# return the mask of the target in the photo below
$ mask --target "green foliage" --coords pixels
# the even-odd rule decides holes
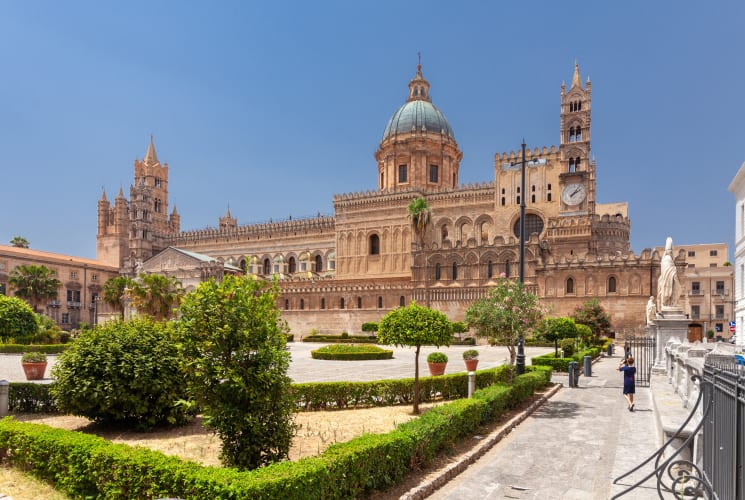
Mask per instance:
[[[466,312],[466,321],[470,327],[475,329],[478,336],[487,338],[492,345],[504,343],[507,347],[510,354],[510,366],[514,364],[516,356],[516,347],[519,336],[527,336],[543,316],[543,311],[536,296],[528,291],[523,283],[500,277],[495,286],[486,297],[479,299],[470,306]]]
[[[362,324],[361,329],[364,332],[377,332],[378,328],[378,323],[376,322],[367,322]]]
[[[55,277],[55,272],[43,265],[30,265],[19,265],[11,271],[8,281],[16,296],[25,300],[30,304],[35,312],[39,311],[39,306],[46,301],[57,298],[57,290],[61,286],[61,282]]]
[[[448,362],[448,358],[446,354],[438,351],[437,351],[430,353],[427,357],[427,362],[430,363],[446,363]]]
[[[30,342],[31,338],[35,335],[39,327],[36,316],[31,307],[24,301],[18,298],[0,295],[0,339],[3,342],[22,342],[26,341]]]
[[[568,339],[562,339],[560,345],[565,357],[570,357],[574,354],[576,341],[570,338]]]
[[[122,320],[124,319],[125,307],[124,297],[127,291],[134,288],[135,282],[131,278],[123,276],[117,276],[107,280],[102,289],[102,300],[114,309],[120,312],[120,316]]]
[[[311,351],[311,355],[313,359],[330,360],[365,360],[392,359],[393,355],[393,351],[383,349],[374,345],[336,344],[322,347],[316,350]]]
[[[10,382],[9,387],[8,400],[10,412],[17,413],[56,413],[59,411],[49,388],[54,384],[43,384],[28,382]]]
[[[582,306],[576,307],[572,317],[576,323],[587,325],[592,330],[592,337],[597,338],[600,336],[607,336],[611,329],[610,317],[605,311],[596,298],[585,302]]]
[[[459,334],[468,332],[469,328],[466,322],[460,321],[456,321],[451,323],[452,325],[452,329],[453,333],[457,333]]]
[[[451,323],[445,314],[419,305],[412,301],[408,306],[395,309],[384,316],[379,324],[378,337],[378,343],[402,346],[416,346],[415,357],[415,377],[413,410],[414,414],[419,414],[419,354],[422,345],[449,345],[452,339]]]
[[[87,417],[95,421],[111,424],[121,424],[146,430],[160,424],[180,424],[188,420],[183,408],[174,403],[186,398],[180,367],[181,358],[171,337],[168,325],[142,318],[127,322],[115,321],[82,333],[59,358],[51,373],[56,382],[52,390],[61,410],[68,413]]]
[[[537,329],[540,336],[547,341],[554,343],[556,355],[558,352],[558,341],[569,338],[575,338],[578,334],[577,327],[573,319],[564,317],[558,318],[544,318],[540,323]]]
[[[47,357],[44,353],[37,351],[27,352],[23,353],[21,360],[24,363],[42,363],[47,362]]]
[[[137,309],[138,313],[146,315],[158,320],[168,319],[174,316],[174,309],[177,308],[184,294],[184,290],[181,283],[174,277],[164,276],[156,274],[141,274],[138,280],[133,282],[131,292],[133,297],[133,301]]]
[[[373,344],[377,343],[377,336],[364,336],[348,335],[347,337],[343,337],[340,335],[310,335],[302,338],[302,342],[321,342],[328,343],[326,342],[341,343],[366,343]]]
[[[65,339],[69,340],[69,335],[58,326],[54,320],[47,316],[42,314],[37,315],[38,329],[31,339],[31,343],[42,344],[51,344],[61,342]]]
[[[0,344],[0,353],[9,354],[21,354],[30,351],[37,351],[49,354],[58,354],[65,351],[68,347],[67,345],[55,344],[42,345],[16,344]]]
[[[418,240],[421,248],[423,244],[423,240],[431,221],[432,213],[426,200],[422,197],[412,200],[407,207],[407,215],[410,220],[410,224]]]
[[[213,279],[203,283],[183,299],[179,335],[185,366],[192,392],[206,416],[206,424],[217,432],[223,444],[221,458],[226,465],[242,468],[254,468],[287,458],[294,429],[292,418],[294,406],[290,391],[290,379],[287,375],[290,354],[286,351],[286,327],[276,306],[278,291],[276,285],[269,288],[266,282],[227,275],[219,284]]]
[[[11,246],[19,248],[29,248],[30,243],[27,239],[21,236],[14,236],[10,241]]]
[[[583,344],[587,344],[591,343],[593,336],[591,328],[589,326],[582,324],[578,324],[576,325],[578,336]]]
[[[462,354],[464,360],[467,360],[478,359],[479,355],[478,351],[474,349],[467,349],[469,350],[465,350]]]

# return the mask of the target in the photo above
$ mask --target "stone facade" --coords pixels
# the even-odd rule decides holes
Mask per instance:
[[[112,209],[103,196],[99,203],[98,258],[121,267],[124,273],[134,273],[138,260],[146,261],[168,246],[204,254],[268,279],[277,276],[282,294],[278,304],[296,336],[303,336],[311,329],[359,332],[362,322],[378,320],[385,312],[414,300],[442,310],[453,320],[462,320],[467,306],[487,292],[501,274],[516,279],[520,265],[520,206],[525,206],[525,283],[558,315],[566,315],[588,299],[597,298],[610,314],[616,331],[629,335],[643,332],[647,298],[655,293],[661,253],[644,250],[639,256],[630,251],[630,222],[626,202],[599,204],[596,177],[597,164],[590,156],[592,85],[581,81],[579,67],[575,66],[571,86],[561,85],[560,145],[500,154],[494,156],[494,179],[482,183],[459,185],[461,153],[453,131],[442,112],[432,104],[420,65],[409,85],[408,100],[392,115],[375,156],[378,174],[377,190],[334,196],[334,215],[241,226],[229,210],[214,229],[180,232],[178,213],[166,217],[168,169],[159,165],[152,140],[144,161],[135,163],[135,180],[128,203],[121,193]],[[406,206],[419,196],[425,198],[433,214],[421,245],[415,244]],[[523,161],[526,174],[522,188]],[[685,261],[675,262],[684,270]]]

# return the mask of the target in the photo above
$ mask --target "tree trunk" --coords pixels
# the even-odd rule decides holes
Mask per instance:
[[[415,355],[415,378],[414,385],[413,408],[413,413],[416,415],[420,414],[419,405],[419,363],[420,345],[417,345]]]

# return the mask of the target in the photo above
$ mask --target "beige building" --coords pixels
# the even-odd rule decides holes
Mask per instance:
[[[570,86],[560,85],[559,145],[530,148],[525,153],[525,182],[523,188],[521,151],[494,154],[493,178],[478,184],[459,184],[461,155],[454,129],[430,98],[430,85],[419,66],[408,86],[407,97],[388,122],[370,168],[377,168],[377,186],[366,192],[335,195],[333,215],[241,226],[229,211],[212,228],[182,232],[176,208],[168,215],[168,166],[158,161],[152,138],[144,159],[136,162],[129,201],[121,191],[111,206],[104,193],[98,203],[97,258],[131,275],[154,266],[148,260],[169,247],[202,254],[266,279],[277,277],[282,291],[278,306],[297,337],[311,330],[359,332],[362,322],[379,320],[385,312],[414,300],[444,311],[452,319],[461,320],[470,303],[483,296],[502,274],[515,279],[520,269],[520,210],[525,205],[525,281],[557,315],[569,314],[585,300],[597,298],[610,314],[616,330],[623,335],[643,332],[646,300],[655,293],[661,253],[645,250],[636,256],[629,245],[631,223],[626,202],[600,203],[601,191],[595,182],[598,166],[591,156],[591,130],[592,88],[589,80],[583,83],[576,65]],[[412,236],[406,207],[417,197],[424,197],[432,210],[431,223],[421,246]],[[685,274],[685,256],[679,256],[680,273]]]
[[[41,312],[55,320],[60,327],[66,330],[78,328],[81,323],[96,324],[113,315],[108,306],[99,300],[104,283],[110,278],[119,275],[118,267],[106,265],[94,260],[11,246],[0,245],[0,294],[14,295],[8,281],[10,274],[18,265],[43,265],[52,270],[61,283],[56,300],[50,300]]]

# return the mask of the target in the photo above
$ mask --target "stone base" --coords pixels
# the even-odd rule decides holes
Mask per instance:
[[[687,339],[689,319],[683,314],[682,310],[677,310],[673,311],[664,311],[657,314],[656,321],[656,337],[655,364],[653,368],[653,373],[666,373],[665,356],[665,347],[667,343],[671,338],[676,337],[679,339]]]

